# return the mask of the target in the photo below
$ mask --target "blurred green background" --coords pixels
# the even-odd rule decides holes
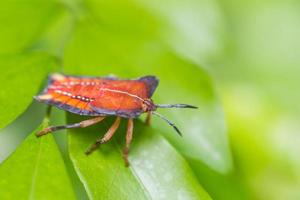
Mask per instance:
[[[1,199],[39,199],[165,199],[300,199],[300,93],[298,87],[300,83],[300,1],[282,0],[241,1],[227,0],[149,1],[143,0],[121,1],[79,0],[8,0],[0,2],[0,80],[2,84],[0,92],[0,161],[0,195]],[[138,121],[135,132],[139,133],[132,148],[131,170],[123,169],[121,155],[114,149],[123,147],[123,126],[113,144],[103,148],[104,152],[87,159],[80,153],[98,136],[92,133],[106,130],[112,120],[93,129],[70,131],[67,137],[65,132],[56,134],[54,139],[50,136],[40,142],[30,135],[38,126],[46,126],[47,122],[42,122],[45,107],[32,102],[32,98],[42,87],[48,73],[58,71],[72,74],[102,76],[112,74],[128,79],[149,74],[157,75],[161,81],[154,98],[155,102],[164,103],[180,102],[198,105],[200,111],[172,110],[160,111],[177,124],[184,134],[183,139],[179,138],[161,121],[154,119],[152,128],[146,128]],[[57,124],[81,119],[69,114],[66,121],[63,112],[54,111],[51,123]],[[38,154],[33,153],[38,149],[42,149]]]

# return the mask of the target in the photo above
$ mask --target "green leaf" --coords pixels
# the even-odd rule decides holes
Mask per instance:
[[[138,5],[140,5],[158,19],[160,37],[166,44],[170,45],[175,52],[184,57],[197,63],[205,63],[209,60],[215,59],[216,55],[219,55],[223,47],[224,27],[223,25],[224,21],[216,1],[206,0],[188,0],[182,1],[164,0],[166,1],[154,0],[150,1],[146,0],[138,0]]]
[[[36,129],[36,127],[40,125],[42,121],[45,114],[45,109],[44,109],[46,106],[36,102],[33,102],[27,109],[24,113],[23,113],[15,120],[7,126],[4,128],[0,130],[0,163],[7,158],[10,154],[14,152],[17,148],[28,135]]]
[[[33,96],[37,94],[45,79],[50,71],[54,71],[58,69],[54,58],[46,54],[42,53],[28,53],[24,54],[7,56],[0,56],[0,69],[1,71],[0,82],[6,86],[2,87],[0,91],[0,128],[4,127],[15,119],[19,115],[24,112],[27,106],[32,102]]]
[[[91,1],[89,5],[91,16],[88,15],[78,23],[74,35],[66,48],[64,66],[65,72],[74,74],[104,76],[112,73],[120,77],[131,78],[152,74],[157,76],[161,82],[154,96],[155,103],[189,103],[198,106],[200,110],[158,110],[163,113],[181,129],[184,135],[183,139],[177,137],[171,128],[161,120],[155,120],[153,124],[157,129],[161,130],[172,143],[175,146],[188,157],[194,159],[201,160],[214,169],[223,173],[228,171],[231,167],[231,158],[228,146],[223,113],[213,88],[209,75],[201,67],[178,56],[167,46],[160,39],[156,34],[159,30],[155,18],[140,8],[130,4],[122,3],[122,9],[117,9],[113,4],[101,2],[101,4]],[[106,12],[112,13],[113,18],[106,16]]]
[[[69,13],[66,12],[66,8],[61,4],[55,1],[42,2],[35,0],[30,0],[30,2],[17,0],[11,1],[1,1],[0,6],[0,27],[2,31],[0,33],[0,72],[1,70],[0,82],[6,87],[2,87],[0,91],[0,128],[2,128],[14,120],[18,116],[23,113],[32,100],[32,97],[37,94],[44,81],[49,73],[59,70],[58,63],[63,46],[70,31],[72,26],[72,20]]]
[[[54,1],[47,1],[31,0],[27,1],[17,0],[12,0],[8,1],[1,1],[0,4],[0,44],[0,54],[17,54],[25,51],[29,49],[34,41],[42,34],[55,17],[58,11],[62,6]]]
[[[27,199],[76,199],[69,179],[62,158],[52,135],[49,135],[38,139],[33,132],[22,144],[11,157],[8,158],[0,167],[0,199],[18,199],[22,198]]]
[[[125,127],[120,128],[115,134],[118,136],[108,143],[101,146],[100,150],[93,152],[90,156],[86,156],[84,152],[97,138],[102,136],[112,122],[110,119],[106,119],[98,125],[89,128],[69,130],[69,149],[71,158],[80,177],[86,188],[91,199],[176,199],[180,198],[191,199],[210,199],[209,196],[198,183],[186,161],[180,156],[170,144],[159,135],[159,131],[148,127],[136,120],[134,130],[134,141],[131,149],[132,151],[130,155],[131,166],[127,169],[124,164],[121,154],[122,147],[124,144],[125,136],[123,131]],[[83,119],[73,115],[69,117],[69,123],[74,123]],[[122,139],[122,142],[115,139]]]

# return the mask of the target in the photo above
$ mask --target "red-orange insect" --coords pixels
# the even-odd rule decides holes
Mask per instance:
[[[154,104],[151,98],[159,82],[155,76],[147,76],[136,79],[128,80],[123,80],[111,77],[100,77],[72,76],[60,74],[53,74],[49,76],[48,84],[42,93],[34,98],[39,101],[79,115],[96,116],[92,118],[78,123],[60,126],[50,126],[37,133],[37,136],[41,136],[51,132],[63,129],[86,127],[97,123],[101,121],[107,116],[115,115],[117,117],[114,123],[103,137],[96,140],[96,141],[85,153],[89,154],[105,142],[109,141],[119,126],[121,118],[127,118],[128,122],[126,140],[126,145],[123,151],[123,155],[126,165],[128,165],[128,154],[133,132],[133,119],[138,117],[143,113],[147,113],[146,123],[149,124],[150,120],[152,114],[157,115],[165,121],[175,129],[177,133],[181,134],[177,127],[175,125],[160,114],[154,111],[158,108],[170,108],[174,107],[179,108],[197,108],[193,106],[185,104]]]

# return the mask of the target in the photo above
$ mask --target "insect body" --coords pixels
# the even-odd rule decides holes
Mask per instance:
[[[103,137],[96,140],[96,141],[86,152],[88,155],[102,144],[109,141],[119,126],[121,118],[127,118],[128,120],[126,140],[126,145],[123,151],[123,155],[126,165],[128,165],[128,154],[133,132],[133,119],[139,117],[142,113],[147,113],[146,123],[149,124],[150,120],[152,114],[157,115],[165,121],[175,129],[177,133],[181,134],[177,127],[175,125],[160,114],[156,112],[156,108],[170,108],[174,107],[181,108],[197,108],[193,106],[185,104],[154,104],[151,98],[159,82],[155,76],[147,76],[136,79],[129,80],[125,80],[109,77],[86,77],[72,76],[60,74],[53,74],[49,76],[48,84],[42,93],[34,98],[39,101],[79,115],[93,116],[93,118],[77,123],[61,126],[50,126],[37,133],[37,136],[41,136],[51,132],[63,129],[85,127],[95,124],[101,121],[107,116],[118,116],[111,127]]]

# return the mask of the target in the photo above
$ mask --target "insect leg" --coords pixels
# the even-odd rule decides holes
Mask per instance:
[[[85,153],[88,155],[94,151],[96,149],[102,144],[105,143],[110,140],[115,132],[118,128],[120,123],[121,118],[119,117],[118,116],[113,124],[102,138],[97,139],[95,143],[88,148]]]
[[[49,119],[51,114],[52,106],[48,105],[46,112],[46,118]]]
[[[129,118],[128,121],[127,127],[126,140],[126,145],[124,149],[123,150],[123,158],[125,162],[125,166],[129,166],[128,156],[129,152],[130,144],[132,139],[133,131],[133,119]]]
[[[147,114],[146,119],[145,121],[146,125],[150,125],[151,121],[152,112],[150,110]]]
[[[106,117],[96,117],[94,118],[82,121],[78,123],[71,124],[58,126],[51,126],[44,129],[37,133],[36,136],[39,137],[47,134],[52,132],[64,129],[77,128],[83,128],[89,126],[90,126],[99,122],[103,120]]]

